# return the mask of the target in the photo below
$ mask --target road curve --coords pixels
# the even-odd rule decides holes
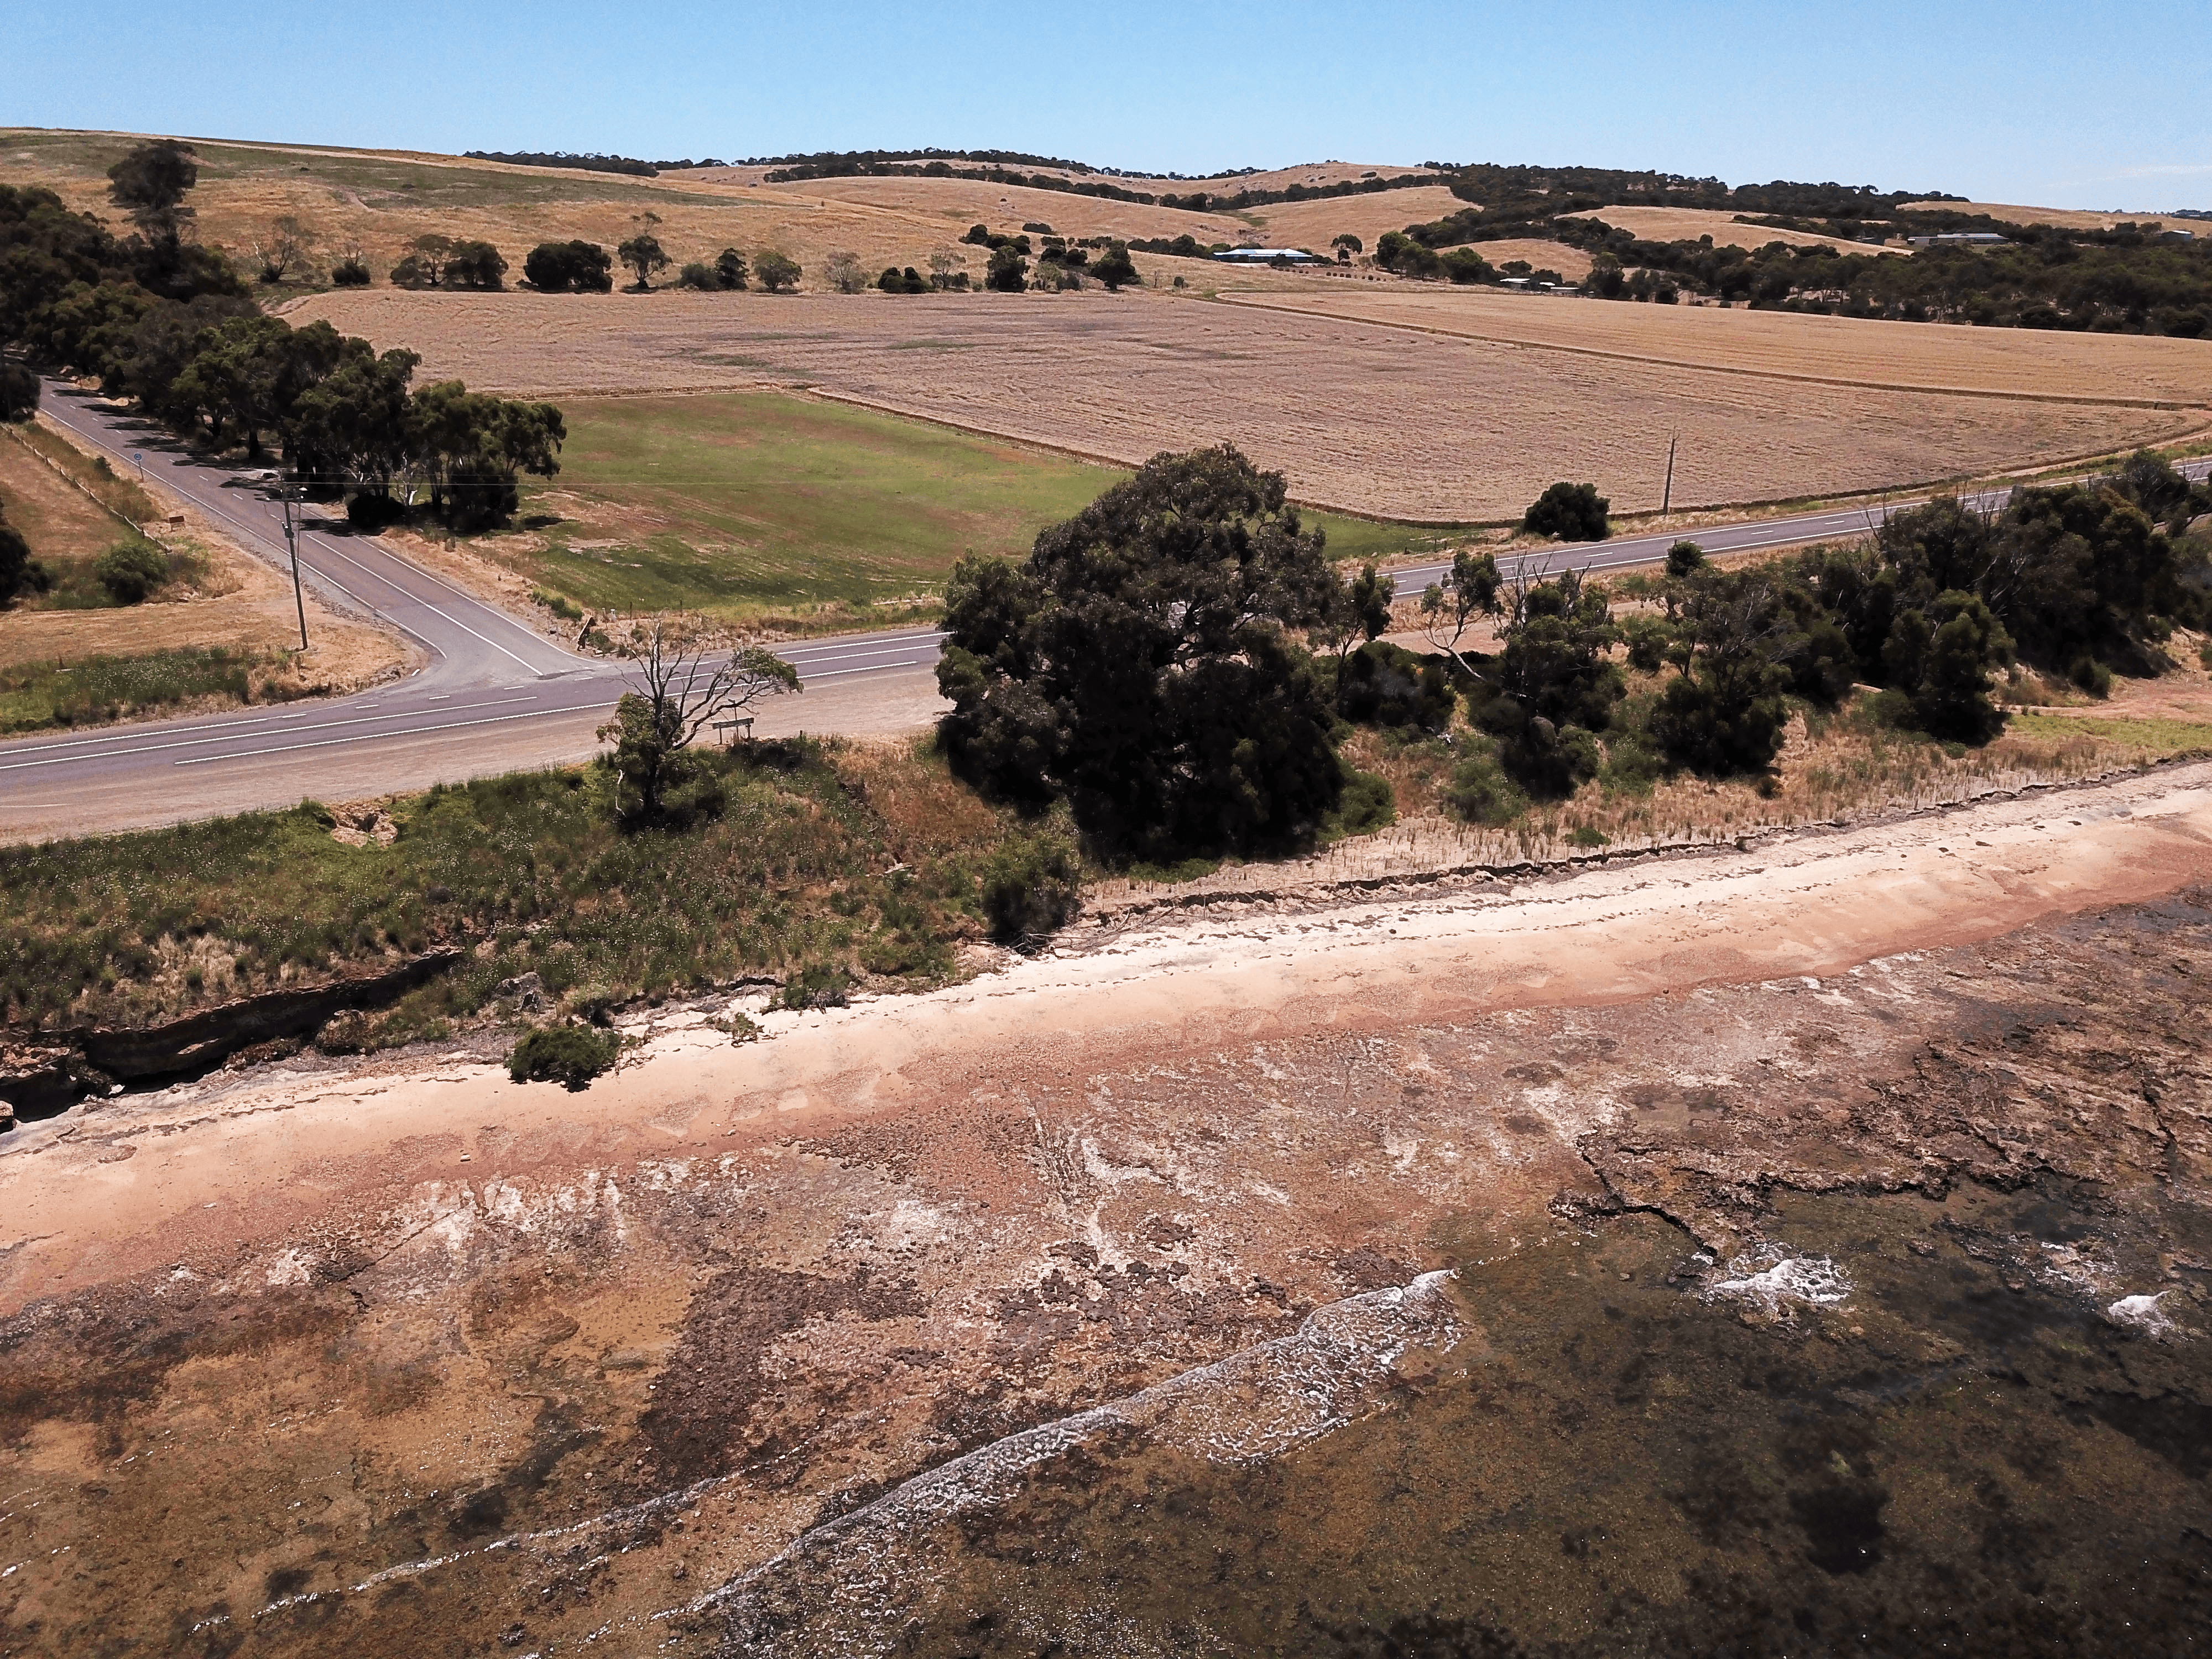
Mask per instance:
[[[623,688],[623,665],[570,653],[512,617],[369,538],[318,514],[298,539],[303,576],[340,606],[381,618],[421,643],[428,665],[401,683],[350,696],[0,743],[0,841],[102,832],[292,804],[304,798],[344,800],[578,758],[595,747],[593,733]],[[806,695],[763,707],[761,730],[885,731],[926,721],[933,705],[933,672],[943,635],[931,629],[823,638],[777,647],[799,670]],[[282,508],[267,490],[194,453],[149,421],[66,383],[46,382],[46,414],[112,465],[185,496],[252,552],[284,566]],[[1855,507],[1698,529],[1693,536],[1710,553],[1732,552],[1865,534],[1881,509]],[[1669,532],[1507,556],[1505,574],[1571,567],[1601,571],[1660,562],[1679,533]],[[1395,570],[1400,594],[1417,593],[1449,568],[1437,563]],[[1979,499],[2002,506],[2005,491]]]

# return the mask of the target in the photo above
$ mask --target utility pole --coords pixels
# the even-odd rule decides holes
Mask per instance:
[[[295,599],[301,636],[301,649],[303,653],[309,648],[297,552],[297,528],[295,524],[293,513],[294,495],[287,489],[282,495],[285,533],[295,584]]]
[[[1671,506],[1671,489],[1679,434],[1671,434],[1663,492],[1662,514],[1662,520],[1668,515]]]

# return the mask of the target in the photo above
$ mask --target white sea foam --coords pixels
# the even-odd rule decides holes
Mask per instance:
[[[1793,1256],[1772,1246],[1730,1261],[1726,1275],[1709,1283],[1705,1292],[1709,1298],[1730,1297],[1757,1305],[1771,1315],[1793,1304],[1832,1307],[1845,1301],[1855,1288],[1848,1276],[1827,1256]]]
[[[1080,1448],[1135,1431],[1149,1444],[1180,1449],[1216,1462],[1245,1465],[1274,1458],[1384,1408],[1389,1380],[1410,1351],[1447,1350],[1466,1336],[1444,1271],[1421,1275],[1408,1285],[1358,1296],[1319,1309],[1285,1337],[1190,1370],[1121,1400],[991,1443],[903,1484],[874,1503],[805,1533],[780,1555],[707,1594],[687,1610],[728,1613],[733,1630],[750,1629],[772,1653],[781,1626],[772,1614],[805,1581],[807,1604],[830,1610],[835,1631],[809,1630],[806,1643],[831,1638],[836,1651],[854,1656],[891,1653],[896,1642],[904,1586],[917,1564],[911,1553],[901,1571],[895,1551],[928,1556],[942,1547],[927,1531],[933,1522],[1011,1498],[1030,1470]]]
[[[2162,1292],[2130,1295],[2115,1300],[2106,1309],[2107,1316],[2115,1323],[2134,1327],[2154,1337],[2173,1334],[2178,1328],[2160,1306],[2162,1297],[2170,1292]]]

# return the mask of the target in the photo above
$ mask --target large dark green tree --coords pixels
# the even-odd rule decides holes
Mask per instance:
[[[549,241],[534,247],[525,261],[525,276],[532,287],[542,292],[609,292],[612,288],[611,259],[601,246],[574,239],[567,242]]]
[[[1227,446],[1156,458],[1070,520],[1043,531],[1024,565],[975,558],[962,561],[947,591],[947,649],[938,678],[954,708],[939,726],[945,749],[962,772],[999,795],[1037,805],[1064,796],[1085,830],[1116,850],[1150,855],[1292,843],[1310,831],[1336,802],[1343,787],[1328,691],[1296,635],[1322,623],[1341,601],[1318,531],[1304,528],[1279,474],[1261,471]]]

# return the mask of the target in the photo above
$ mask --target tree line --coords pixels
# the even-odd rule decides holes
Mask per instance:
[[[557,407],[470,392],[458,380],[412,386],[418,356],[401,349],[382,352],[319,321],[298,329],[260,312],[226,261],[185,239],[198,166],[188,146],[157,140],[137,147],[111,171],[112,199],[131,210],[138,231],[120,240],[89,214],[72,214],[50,190],[0,185],[0,342],[52,372],[96,379],[106,395],[134,398],[150,416],[216,450],[241,445],[254,457],[274,438],[301,478],[347,497],[349,514],[374,525],[397,519],[420,489],[430,511],[455,530],[477,530],[515,510],[519,474],[552,475],[566,432]]]
[[[1750,306],[1898,320],[1964,322],[1980,325],[2121,331],[2203,338],[2212,328],[2212,239],[2183,243],[2133,226],[2098,232],[2005,227],[2005,246],[1929,247],[1905,258],[1772,241],[1757,248],[1717,244],[1712,237],[1656,242],[1607,223],[1577,198],[1518,206],[1479,207],[1383,234],[1377,246],[1376,263],[1401,275],[1463,283],[1493,280],[1478,249],[1484,241],[1539,238],[1583,249],[1595,260],[1583,289],[1600,298],[1671,301],[1685,291]],[[1917,227],[1917,214],[1887,219],[1846,219],[1840,222],[1868,234]],[[1778,226],[1811,222],[1784,214],[1767,214]]]
[[[2017,492],[2001,512],[1984,512],[1948,497],[1887,518],[1863,545],[1819,547],[1756,567],[1722,571],[1686,540],[1670,550],[1656,612],[1616,618],[1606,596],[1572,569],[1504,579],[1491,556],[1460,554],[1449,575],[1422,598],[1427,635],[1466,696],[1471,721],[1493,741],[1462,779],[1474,816],[1509,812],[1517,800],[1560,798],[1606,767],[1632,775],[1674,767],[1715,777],[1764,771],[1778,754],[1793,703],[1833,709],[1860,684],[1878,688],[1869,711],[1883,723],[1948,741],[1979,744],[2000,731],[1994,674],[2018,660],[2100,694],[2114,670],[2148,676],[2170,666],[2162,650],[2175,627],[2212,624],[2212,545],[2185,532],[2191,516],[2212,509],[2212,494],[2145,451],[2105,478]],[[1656,696],[1630,710],[1615,647],[1631,666],[1663,677]],[[1488,656],[1463,648],[1468,636],[1494,630],[1501,644]]]
[[[1863,546],[1818,548],[1753,568],[1721,570],[1688,541],[1671,550],[1651,612],[1619,617],[1608,590],[1571,567],[1503,574],[1492,556],[1463,551],[1419,604],[1431,651],[1425,659],[1384,640],[1395,595],[1387,575],[1337,573],[1273,474],[1226,447],[1157,457],[1074,517],[1041,533],[1027,560],[963,559],[948,585],[939,742],[958,774],[994,797],[1040,815],[1064,811],[1107,858],[1159,859],[1295,846],[1350,810],[1388,811],[1337,754],[1348,720],[1444,729],[1462,706],[1472,726],[1450,796],[1467,817],[1501,823],[1534,799],[1561,798],[1601,772],[1635,788],[1672,769],[1717,776],[1762,772],[1774,762],[1794,707],[1833,708],[1869,684],[1874,719],[1948,742],[1982,743],[1999,730],[1995,673],[2020,659],[2097,689],[2112,671],[2158,672],[2173,627],[2212,624],[2212,557],[2186,525],[2212,501],[2154,454],[2138,454],[2108,477],[2018,493],[1999,514],[1943,499],[1889,518]],[[1529,525],[1568,538],[1604,534],[1606,502],[1588,485],[1558,484],[1529,510]],[[1628,667],[1660,678],[1655,693],[1628,699]]]

